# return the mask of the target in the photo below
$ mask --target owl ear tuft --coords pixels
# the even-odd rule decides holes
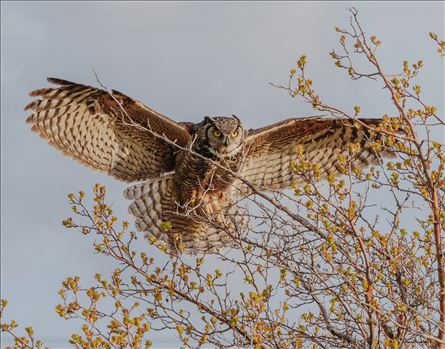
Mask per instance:
[[[236,116],[237,115],[232,114],[232,117],[238,121],[238,123],[241,123],[240,119]]]
[[[238,128],[240,126],[242,126],[241,120],[236,116],[237,115],[232,114],[232,117],[237,120],[238,124]]]
[[[205,116],[204,118],[204,122],[206,123],[210,123],[210,124],[214,125],[215,121],[214,119],[209,116]]]

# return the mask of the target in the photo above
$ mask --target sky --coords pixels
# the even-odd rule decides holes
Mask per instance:
[[[298,99],[292,99],[285,91],[270,87],[269,82],[286,85],[289,72],[303,53],[308,56],[308,71],[320,96],[327,102],[352,113],[354,105],[361,105],[363,116],[377,117],[394,111],[381,84],[370,81],[352,81],[334,65],[328,54],[334,48],[339,48],[336,26],[347,27],[349,19],[347,8],[357,7],[360,20],[367,33],[376,35],[383,43],[377,55],[387,73],[399,71],[404,58],[413,62],[423,58],[425,69],[418,81],[427,101],[439,108],[439,114],[443,116],[444,66],[428,34],[431,30],[443,38],[444,26],[444,2],[105,2],[1,2],[1,297],[10,300],[6,315],[25,326],[33,326],[37,336],[53,346],[63,346],[70,334],[78,330],[78,324],[60,319],[53,309],[59,302],[57,291],[65,277],[78,274],[86,284],[91,284],[96,271],[106,275],[117,265],[93,253],[92,239],[62,228],[61,220],[71,215],[66,194],[80,190],[90,194],[95,183],[106,184],[115,213],[123,219],[128,219],[127,202],[121,194],[127,185],[98,172],[94,172],[63,156],[30,131],[23,108],[30,100],[28,91],[49,85],[44,78],[51,76],[96,86],[93,68],[107,87],[119,90],[177,121],[199,122],[206,115],[238,115],[247,128],[256,128],[290,117],[314,115],[311,106]],[[175,347],[177,342],[166,334],[151,338],[157,347]],[[153,247],[147,245],[147,252],[156,254]]]

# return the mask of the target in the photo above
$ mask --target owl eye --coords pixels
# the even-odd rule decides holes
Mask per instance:
[[[216,130],[213,132],[213,135],[216,137],[220,137],[222,134],[220,131]]]
[[[234,131],[235,132],[232,132],[231,136],[233,137],[231,138],[236,138],[238,136],[239,132],[238,131]]]

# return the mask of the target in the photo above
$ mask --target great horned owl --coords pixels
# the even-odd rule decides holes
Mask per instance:
[[[128,211],[136,217],[136,228],[155,244],[165,244],[172,251],[182,251],[190,253],[215,251],[230,244],[238,230],[244,224],[243,211],[235,204],[239,199],[255,192],[287,188],[300,180],[290,166],[297,157],[297,148],[302,147],[305,159],[311,162],[317,162],[322,177],[339,174],[338,155],[347,154],[349,143],[360,143],[361,149],[353,165],[359,168],[376,162],[377,156],[368,144],[370,129],[376,129],[381,119],[363,119],[357,120],[320,118],[293,118],[262,128],[247,131],[237,117],[206,117],[198,124],[176,122],[117,91],[108,92],[104,90],[49,77],[49,82],[59,87],[38,89],[29,93],[33,97],[40,97],[26,106],[34,112],[26,121],[32,124],[32,129],[64,154],[94,169],[105,172],[122,181],[131,182],[144,181],[127,189],[124,195],[132,201]]]

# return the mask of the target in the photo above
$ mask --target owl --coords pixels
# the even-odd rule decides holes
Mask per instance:
[[[338,155],[348,155],[349,144],[360,144],[359,154],[355,158],[353,166],[364,167],[379,160],[370,143],[370,130],[377,130],[381,119],[339,119],[316,117],[288,119],[262,128],[246,130],[237,116],[206,116],[200,123],[176,122],[118,91],[109,91],[50,77],[48,81],[57,86],[33,91],[29,95],[36,98],[26,106],[32,113],[27,119],[35,132],[64,154],[93,169],[104,172],[123,182],[139,182],[125,190],[124,196],[132,201],[128,210],[135,218],[135,226],[151,243],[163,246],[176,253],[211,253],[231,245],[246,225],[246,212],[236,204],[242,199],[258,192],[284,189],[302,182],[292,165],[302,153],[306,161],[317,163],[322,178],[341,173]]]

